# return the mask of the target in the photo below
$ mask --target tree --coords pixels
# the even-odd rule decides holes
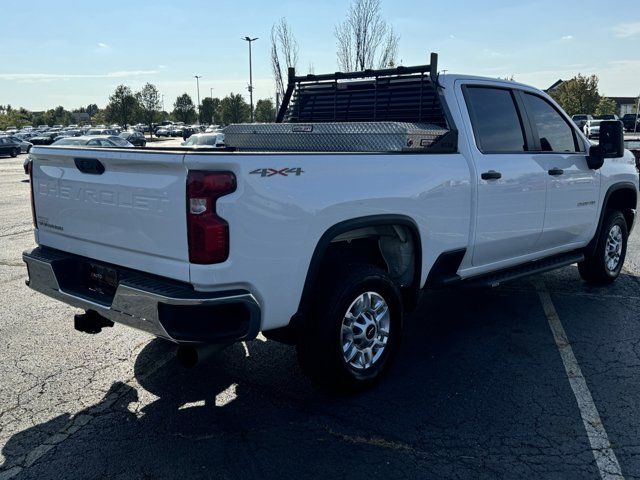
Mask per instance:
[[[595,115],[613,115],[617,113],[617,104],[613,99],[605,97],[601,97],[601,98],[595,110]]]
[[[334,32],[337,42],[337,59],[339,68],[344,71],[360,71],[377,67],[381,68],[396,65],[399,37],[382,16],[380,0],[352,0],[346,19],[340,24],[336,26]]]
[[[233,123],[241,123],[250,121],[251,114],[250,107],[241,95],[232,93],[223,99],[222,100],[220,105],[221,123],[227,125]]]
[[[285,92],[285,85],[282,68],[283,62],[287,69],[292,67],[297,68],[299,48],[296,40],[288,23],[283,16],[280,21],[272,26],[271,33],[271,59],[272,69],[276,86],[276,92],[282,97]]]
[[[161,108],[160,95],[155,85],[148,83],[142,88],[142,90],[136,93],[136,98],[139,105],[141,115],[144,121],[150,128],[151,136],[153,136],[153,130],[151,126],[158,116]]]
[[[109,96],[109,103],[106,108],[108,120],[115,122],[123,127],[125,127],[131,123],[138,107],[138,103],[136,98],[129,87],[125,85],[119,85],[116,89],[113,95]]]
[[[257,101],[255,112],[255,118],[257,122],[268,123],[274,122],[276,113],[274,104],[271,99],[262,99]]]
[[[85,112],[91,117],[92,117],[98,113],[99,109],[97,105],[95,104],[90,104],[85,108]]]
[[[219,111],[221,100],[216,98],[207,97],[203,99],[200,110],[200,123],[210,123],[212,124],[218,121],[219,117]]]
[[[598,77],[595,75],[588,77],[578,74],[576,77],[561,84],[552,94],[554,98],[569,115],[582,114],[594,114],[600,100],[600,96],[598,92]]]
[[[73,117],[69,111],[65,110],[63,106],[59,106],[54,109],[47,110],[43,115],[44,124],[50,125],[68,125],[73,122]]]
[[[178,97],[177,98],[174,107],[173,115],[176,120],[181,121],[185,123],[191,123],[195,120],[196,116],[196,111],[194,103],[190,96],[186,93],[185,93]]]

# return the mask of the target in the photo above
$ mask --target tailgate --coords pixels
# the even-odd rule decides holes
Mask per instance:
[[[186,173],[182,154],[134,150],[38,148],[32,149],[34,201],[37,224],[37,240],[39,244],[91,258],[184,281],[189,281],[189,268],[186,217]]]

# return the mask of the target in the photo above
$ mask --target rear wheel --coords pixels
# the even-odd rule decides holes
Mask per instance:
[[[615,210],[611,210],[606,213],[602,228],[600,232],[595,250],[593,254],[578,265],[580,274],[583,280],[594,285],[602,285],[612,283],[619,275],[623,266],[626,254],[628,235],[628,229],[626,221],[623,214],[619,211]]]
[[[361,390],[376,383],[388,369],[399,347],[402,324],[402,309],[400,291],[384,270],[368,265],[353,265],[336,279],[334,275],[320,289],[315,302],[314,310],[301,332],[297,345],[298,358],[303,369],[313,380],[330,389],[347,392]]]
[[[15,148],[13,148],[10,153],[11,157],[12,157],[16,158],[19,153],[19,149]]]

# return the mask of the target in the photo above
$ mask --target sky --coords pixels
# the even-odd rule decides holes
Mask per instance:
[[[171,110],[176,97],[185,92],[197,99],[195,75],[200,75],[200,97],[241,93],[248,99],[248,44],[240,39],[248,35],[259,38],[253,45],[254,100],[275,96],[270,61],[270,31],[273,23],[286,16],[298,41],[300,52],[298,72],[330,73],[337,70],[334,27],[345,18],[350,0],[209,1],[113,0],[106,2],[58,0],[0,0],[2,24],[0,31],[0,103],[37,111],[61,105],[69,109],[96,103],[103,108],[117,85],[127,84],[135,91],[148,82],[155,84],[164,96],[165,109]],[[428,63],[429,52],[438,52],[440,71],[495,77],[514,77],[517,81],[545,89],[558,79],[568,79],[579,73],[599,76],[602,96],[637,96],[640,92],[640,3],[636,0],[594,0],[484,1],[382,0],[383,15],[400,36],[399,59],[404,66]]]

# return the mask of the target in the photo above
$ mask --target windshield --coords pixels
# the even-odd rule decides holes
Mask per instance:
[[[131,144],[126,140],[120,137],[114,136],[112,136],[108,138],[108,139],[118,146],[125,147],[131,146]]]
[[[192,135],[188,140],[185,145],[189,146],[202,145],[215,146],[218,141],[218,135]]]
[[[77,146],[84,145],[86,144],[86,140],[81,140],[73,138],[65,138],[58,140],[52,145],[70,145]]]
[[[624,142],[624,145],[626,149],[640,149],[640,138],[639,140],[635,140],[627,141]]]

